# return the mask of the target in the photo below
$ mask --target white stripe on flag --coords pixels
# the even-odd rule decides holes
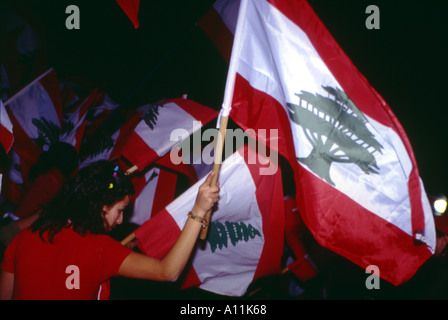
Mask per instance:
[[[160,168],[153,168],[144,174],[147,183],[141,192],[136,199],[134,204],[133,213],[129,221],[136,224],[141,225],[146,221],[150,219],[153,207],[154,201],[154,197],[160,175]]]

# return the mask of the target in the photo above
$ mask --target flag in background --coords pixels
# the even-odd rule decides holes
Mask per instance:
[[[109,137],[103,137],[100,141],[98,146],[94,150],[90,150],[87,154],[85,154],[80,164],[80,168],[99,160],[109,160],[120,157],[121,152],[124,147],[128,142],[129,138],[133,133],[136,126],[140,120],[141,114],[137,113],[128,120],[114,133]]]
[[[369,84],[344,53],[305,0],[293,1],[279,0],[271,1],[243,0],[235,38],[240,37],[238,43],[233,45],[235,60],[230,62],[230,68],[235,68],[235,83],[230,117],[244,129],[278,129],[278,152],[291,162],[297,187],[297,202],[302,218],[318,242],[364,268],[371,264],[379,266],[383,278],[397,285],[409,279],[435,250],[435,234],[433,217],[418,170],[411,146],[402,127],[387,104]],[[259,136],[268,146],[271,142]],[[414,240],[418,240],[423,243],[417,246]]]
[[[186,288],[197,284],[201,289],[220,294],[234,296],[242,296],[252,281],[260,277],[280,272],[281,259],[283,252],[284,220],[283,190],[280,169],[274,175],[260,175],[260,169],[273,165],[266,162],[266,158],[260,156],[256,162],[248,159],[256,159],[255,152],[245,146],[226,159],[223,163],[219,173],[220,197],[217,209],[211,216],[207,239],[204,247],[198,246],[193,254],[192,264],[182,285]],[[187,215],[194,204],[199,186],[205,181],[204,177],[135,231],[141,250],[149,255],[160,259],[168,252],[178,237],[187,219]]]
[[[135,28],[139,28],[139,23],[138,14],[139,10],[140,0],[116,0],[116,1],[131,21]]]
[[[4,103],[11,120],[14,126],[14,132],[15,142],[13,146],[17,153],[22,157],[33,163],[36,161],[41,152],[47,150],[51,143],[59,140],[62,124],[63,111],[59,85],[55,71],[50,69],[37,78]]]
[[[230,62],[234,34],[236,27],[236,25],[240,2],[239,0],[227,1],[229,0],[217,0],[204,16],[198,21],[198,24],[214,44],[223,57],[226,62]]]
[[[69,143],[74,146],[77,151],[79,152],[83,138],[85,129],[88,122],[87,122],[86,118],[89,108],[91,108],[94,101],[98,93],[97,88],[91,92],[89,96],[74,103],[69,113],[68,110],[64,112],[63,131],[59,140],[64,142]]]
[[[11,148],[12,145],[14,140],[13,131],[13,126],[6,110],[4,106],[2,101],[0,99],[0,142],[2,145],[6,153],[8,153]]]
[[[217,117],[218,113],[217,111],[186,98],[180,98],[163,101],[162,103],[150,106],[143,116],[121,151],[121,155],[141,170],[158,159],[166,154],[176,145],[187,138],[206,124]]]
[[[129,222],[141,225],[148,220],[174,200],[177,180],[177,174],[157,167],[151,167],[144,175],[132,177],[133,184],[135,189],[133,209]]]

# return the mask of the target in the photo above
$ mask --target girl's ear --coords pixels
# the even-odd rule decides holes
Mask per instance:
[[[105,216],[109,210],[108,206],[107,205],[103,205],[102,210],[102,215]]]

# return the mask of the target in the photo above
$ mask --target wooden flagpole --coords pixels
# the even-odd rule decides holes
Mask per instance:
[[[213,170],[215,174],[210,185],[215,186],[218,179],[220,167],[221,167],[223,149],[228,120],[232,104],[238,60],[241,50],[242,40],[241,42],[242,30],[242,20],[244,19],[248,1],[246,0],[241,0],[239,10],[234,38],[228,72],[222,108],[221,110],[219,128],[219,132],[217,144],[215,148],[215,156]],[[206,227],[201,230],[200,237],[201,240],[205,240],[207,235],[208,227],[210,224],[211,209],[206,215]]]
[[[216,186],[218,180],[222,159],[225,137],[226,130],[228,122],[228,116],[223,116],[225,117],[221,117],[219,131],[217,139],[217,144],[215,147],[214,165],[212,170],[215,174],[211,182],[211,186]],[[205,216],[206,226],[205,228],[201,229],[200,238],[201,240],[205,240],[206,238],[212,210],[209,210]]]
[[[240,5],[236,27],[230,62],[228,71],[224,97],[219,122],[219,133],[217,139],[217,144],[215,148],[215,153],[213,169],[212,169],[215,174],[210,185],[216,186],[222,161],[222,157],[224,146],[225,135],[227,127],[233,96],[238,59],[241,50],[242,20],[244,19],[247,6],[248,0],[241,0]],[[212,211],[211,209],[206,215],[207,227],[202,229],[199,236],[201,240],[205,240],[207,236],[208,227],[210,223],[210,219]],[[124,246],[135,238],[135,234],[133,232],[121,242]]]

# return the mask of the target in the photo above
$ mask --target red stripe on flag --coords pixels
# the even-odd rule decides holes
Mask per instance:
[[[160,259],[169,251],[176,241],[181,232],[176,222],[165,208],[148,221],[152,223],[145,223],[134,231],[135,234],[138,239],[138,245],[141,250],[150,256]]]
[[[6,153],[8,153],[11,148],[12,145],[14,140],[14,137],[12,133],[0,123],[0,142],[3,146],[5,150]]]
[[[301,169],[296,172],[297,185],[306,186],[306,193],[302,188],[298,188],[298,204],[299,212],[320,212],[316,215],[301,215],[307,226],[313,225],[313,234],[318,242],[364,268],[374,263],[381,271],[381,277],[395,285],[403,283],[411,278],[417,270],[432,254],[426,245],[418,245],[411,236],[392,224],[362,207],[347,196],[340,192],[336,192],[329,184],[324,183],[317,177],[305,169]],[[319,192],[313,192],[315,187],[319,189]],[[303,201],[303,197],[307,197],[307,201]],[[331,211],[327,209],[331,207]]]
[[[251,174],[255,186],[257,186],[255,194],[261,215],[262,215],[264,244],[261,256],[257,268],[255,272],[254,279],[271,274],[278,274],[281,269],[280,263],[283,252],[284,242],[284,233],[278,230],[284,230],[285,226],[283,192],[283,188],[280,167],[274,175],[260,175],[260,168],[269,168],[269,164],[265,165],[260,164],[257,159],[257,164],[247,166]],[[239,150],[247,152],[247,148]],[[268,181],[268,183],[264,182],[263,180]]]
[[[283,107],[272,97],[259,90],[253,88],[247,80],[237,73],[235,81],[235,87],[233,101],[235,101],[232,107],[230,116],[238,125],[244,129],[254,129],[257,135],[259,129],[274,130],[278,130],[278,138],[277,142],[278,148],[274,148],[275,144],[271,144],[271,137],[267,135],[268,141],[262,136],[251,137],[258,139],[284,156],[291,162],[296,162],[294,147],[292,143],[292,134],[289,120]],[[263,110],[270,110],[267,117]],[[250,136],[253,131],[247,131]]]
[[[11,122],[13,125],[13,129],[14,139],[13,148],[20,157],[22,162],[25,161],[31,164],[37,162],[42,151],[34,142],[28,135],[17,120],[12,112],[9,112]],[[22,172],[22,177],[25,183],[27,183],[27,172]]]
[[[169,172],[165,170],[160,170],[159,175],[157,186],[155,191],[153,207],[151,213],[151,218],[162,210],[170,203],[174,200],[176,186],[177,176],[175,173]]]
[[[234,35],[228,28],[223,21],[221,17],[217,11],[213,7],[199,20],[198,24],[214,44],[223,57],[226,62],[229,63],[231,54]]]
[[[131,21],[136,29],[137,28],[139,27],[139,23],[138,14],[139,10],[140,0],[116,0],[116,1]]]
[[[132,132],[128,142],[124,148],[125,152],[123,156],[128,160],[134,165],[141,170],[145,168],[149,164],[155,161],[159,156],[156,152],[147,145],[145,141],[141,138],[139,134]]]

